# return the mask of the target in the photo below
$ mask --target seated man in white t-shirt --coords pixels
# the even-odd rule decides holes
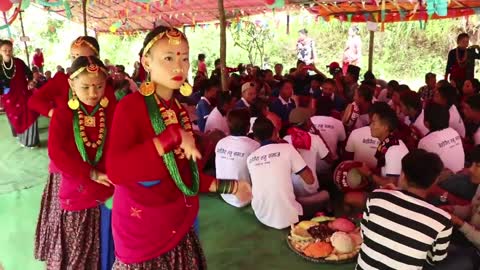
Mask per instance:
[[[227,122],[227,117],[228,112],[232,110],[235,104],[234,98],[227,92],[220,92],[217,97],[217,105],[212,111],[209,115],[206,121],[205,128],[205,133],[209,133],[207,132],[217,130],[221,131],[227,135],[229,134],[229,130]]]
[[[369,178],[373,186],[380,187],[390,184],[396,184],[401,173],[401,160],[409,151],[405,144],[395,136],[394,132],[398,126],[398,120],[396,112],[387,104],[379,101],[372,109],[372,120],[370,126],[372,136],[378,139],[380,143],[375,154],[375,158],[377,159],[377,163],[375,167],[370,167],[365,163],[357,170],[363,175]],[[351,192],[346,194],[345,199],[345,203],[360,208],[364,206],[367,192]]]
[[[261,143],[261,147],[255,151],[248,157],[247,164],[252,182],[252,190],[253,198],[251,204],[256,216],[259,221],[267,226],[279,229],[286,228],[299,221],[299,216],[304,214],[302,206],[296,198],[291,177],[292,173],[299,175],[303,180],[306,186],[315,184],[315,178],[312,172],[296,149],[292,145],[285,143],[275,143],[272,139],[274,132],[274,127],[270,120],[263,118],[259,118],[254,123],[253,130],[256,140]],[[317,205],[328,202],[329,196],[326,190],[314,195],[317,200]]]
[[[225,137],[218,142],[215,149],[216,157],[215,155],[216,178],[219,179],[237,179],[246,181],[251,183],[250,177],[247,166],[247,159],[250,154],[259,148],[260,144],[246,136],[250,128],[250,115],[248,109],[234,109],[228,114],[227,119],[230,132],[230,136]],[[239,201],[236,196],[229,194],[221,194],[222,198],[231,205],[237,207],[243,207],[249,204],[251,201]]]
[[[462,138],[464,138],[466,134],[465,126],[456,106],[455,103],[457,99],[457,94],[456,90],[452,85],[445,81],[442,81],[437,84],[437,89],[434,93],[433,101],[438,104],[447,107],[449,111],[449,126],[457,131]]]
[[[375,158],[375,154],[378,146],[380,142],[377,138],[373,137],[371,131],[370,126],[367,126],[353,130],[349,136],[345,147],[345,151],[342,160],[352,160],[366,163],[368,167],[372,168],[376,167],[377,163],[377,159]],[[369,113],[371,117],[376,108],[380,106],[384,107],[386,103],[382,102],[376,102],[370,107],[370,111]]]
[[[435,103],[431,103],[426,106],[424,111],[425,119],[424,118],[425,125],[431,131],[419,141],[418,148],[426,150],[426,151],[436,153],[441,159],[445,167],[455,173],[463,169],[465,164],[465,155],[461,137],[458,132],[449,126],[449,112],[446,107]]]
[[[292,126],[288,129],[287,134],[283,139],[296,148],[308,166],[312,171],[316,182],[312,185],[306,185],[299,175],[293,173],[292,178],[294,187],[294,191],[297,198],[311,195],[318,192],[319,185],[318,178],[315,172],[317,171],[317,164],[329,155],[329,150],[322,138],[315,134],[309,133],[312,123],[309,121],[312,114],[312,110],[305,108],[296,108],[290,112],[289,121]]]
[[[312,116],[310,120],[313,125],[318,131],[322,137],[328,148],[330,152],[332,159],[335,160],[339,157],[338,145],[345,141],[346,137],[345,129],[341,121],[335,118],[330,116],[331,108],[328,106],[323,106],[321,107],[317,107],[316,112],[316,116]],[[317,166],[317,172],[321,173],[325,173],[331,168],[331,164],[321,159]]]

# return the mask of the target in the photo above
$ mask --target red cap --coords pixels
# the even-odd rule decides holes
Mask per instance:
[[[331,70],[332,69],[340,68],[340,66],[338,62],[333,62],[328,66]]]

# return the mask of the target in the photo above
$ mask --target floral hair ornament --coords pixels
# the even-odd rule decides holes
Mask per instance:
[[[97,57],[98,55],[99,57],[99,51],[89,42],[82,37],[78,37],[73,43],[71,47],[73,48],[77,48],[82,46],[84,45],[88,47],[93,50]]]

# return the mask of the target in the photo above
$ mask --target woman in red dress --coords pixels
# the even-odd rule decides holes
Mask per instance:
[[[106,175],[104,154],[108,147],[109,128],[112,121],[115,105],[105,94],[106,81],[108,76],[106,68],[98,58],[81,56],[72,63],[72,73],[69,77],[70,88],[68,106],[57,107],[50,124],[48,143],[49,157],[59,170],[61,177],[60,187],[58,196],[61,208],[59,216],[53,216],[50,222],[55,225],[51,227],[50,249],[46,256],[47,270],[80,269],[100,269],[100,207],[113,193],[113,186]]]
[[[111,132],[110,147],[107,153],[107,168],[108,176],[115,185],[112,214],[112,222],[116,259],[113,269],[158,270],[162,269],[189,270],[206,269],[205,259],[198,238],[191,227],[198,214],[199,204],[198,192],[214,192],[235,194],[241,201],[251,197],[251,188],[247,182],[215,179],[199,172],[196,161],[200,156],[194,141],[191,122],[186,111],[173,96],[175,89],[180,89],[181,94],[188,95],[192,90],[184,85],[189,69],[189,47],[185,36],[176,29],[159,26],[150,32],[145,38],[142,59],[142,64],[150,76],[151,81],[144,82],[139,91],[124,98],[117,107]]]
[[[46,261],[49,255],[55,247],[50,244],[53,242],[54,230],[57,226],[55,222],[59,220],[61,209],[58,199],[58,194],[61,178],[59,171],[56,165],[51,161],[49,167],[49,177],[42,196],[41,207],[38,219],[35,237],[35,248],[34,255],[37,260]],[[34,92],[28,103],[29,108],[37,112],[46,117],[52,117],[57,110],[66,106],[69,99],[69,91],[70,87],[67,74],[61,72],[57,72],[54,77],[47,82],[44,86]],[[94,37],[86,36],[81,36],[73,41],[70,50],[71,59],[74,60],[81,56],[92,56],[99,57],[100,48],[98,42]],[[116,102],[111,85],[107,84],[105,88],[106,95],[110,101],[110,106],[114,107]],[[110,269],[107,267],[113,263],[113,252],[109,257],[111,262],[105,262],[102,259],[102,265],[108,265],[101,269]],[[106,209],[102,208],[102,217]],[[110,246],[114,247],[112,242]]]
[[[37,113],[27,108],[27,103],[32,94],[30,81],[34,78],[31,71],[22,60],[13,56],[13,45],[11,41],[7,40],[0,40],[1,67],[2,71],[0,74],[0,91],[3,92],[2,100],[7,117],[11,126],[13,135],[18,138],[20,144],[25,147],[35,147],[39,145],[38,125],[37,121],[38,117]]]

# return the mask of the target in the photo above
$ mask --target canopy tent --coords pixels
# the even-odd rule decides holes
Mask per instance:
[[[311,13],[328,21],[334,18],[342,21],[355,22],[368,22],[381,23],[383,29],[385,23],[391,23],[405,21],[426,21],[434,19],[445,19],[461,17],[466,17],[480,13],[480,0],[367,0],[314,0],[315,4],[310,6],[308,9]],[[373,72],[373,59],[374,31],[370,31],[369,52],[369,58],[368,69]]]
[[[198,24],[197,23],[219,21],[219,10],[218,1],[212,0],[88,0],[86,6],[86,15],[87,27],[94,30],[98,33],[106,32],[119,33],[142,31],[152,29],[154,25],[163,24],[179,27]],[[296,5],[311,1],[299,0],[271,0],[224,0],[224,8],[227,20],[233,18],[259,14],[270,11],[274,8],[281,10],[292,5]],[[67,17],[76,22],[83,23],[83,0],[69,0],[71,15],[61,6],[57,8],[52,7],[48,7],[50,10]],[[36,0],[37,4],[42,4],[44,0]],[[50,0],[50,2],[58,1],[60,0]],[[274,3],[272,6],[267,3]]]
[[[370,21],[387,23],[405,21],[425,20],[434,19],[443,19],[468,16],[480,12],[480,1],[476,0],[393,0],[375,1],[376,0],[367,1],[363,0],[339,1],[326,0],[328,1],[315,1],[317,4],[308,9],[313,14],[322,17],[327,21],[334,17],[342,21],[359,22],[363,22]]]

